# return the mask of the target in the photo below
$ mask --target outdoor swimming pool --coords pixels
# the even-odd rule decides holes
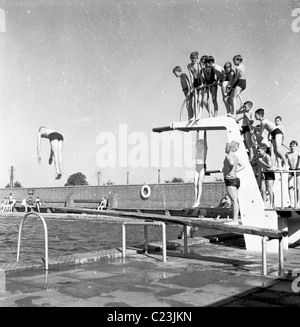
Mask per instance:
[[[104,219],[102,220],[88,220],[84,219],[80,220],[73,220],[60,218],[48,219],[44,217],[47,223],[48,235],[48,250],[49,258],[59,256],[116,248],[122,248],[122,222]],[[45,254],[44,231],[42,221],[34,216],[27,217],[23,225],[20,252],[20,261],[31,259],[34,260],[44,258]],[[16,262],[17,255],[18,233],[22,217],[2,217],[0,219],[0,263]],[[132,225],[127,227],[126,238],[126,246],[130,246],[143,244],[144,240],[143,226]],[[161,241],[161,227],[155,226],[148,226],[148,235],[149,241]],[[177,239],[182,227],[174,225],[168,224],[166,230],[167,236],[167,240],[172,240]]]

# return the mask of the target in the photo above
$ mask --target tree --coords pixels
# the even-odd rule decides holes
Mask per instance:
[[[165,180],[165,183],[184,183],[184,180],[181,178],[177,177],[173,177],[171,181],[169,180]]]
[[[19,188],[23,187],[21,184],[21,182],[17,181],[13,184],[12,188],[13,187],[15,188]],[[4,187],[6,188],[10,188],[10,184],[9,183]]]
[[[20,182],[18,181],[17,180],[14,184],[14,187],[17,188],[21,188],[22,186]]]
[[[106,184],[103,185],[113,185],[116,183],[112,182],[114,181],[108,180]]]
[[[85,185],[89,185],[86,179],[86,176],[82,173],[80,171],[69,176],[68,180],[67,178],[67,183],[63,186],[68,186]]]

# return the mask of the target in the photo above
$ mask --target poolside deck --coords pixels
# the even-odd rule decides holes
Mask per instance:
[[[300,294],[293,291],[292,287],[296,269],[300,269],[300,247],[291,248],[285,252],[285,270],[282,276],[278,276],[278,263],[277,256],[270,254],[268,258],[268,276],[261,276],[261,254],[247,251],[231,242],[213,243],[203,237],[188,239],[189,251],[188,257],[183,257],[183,240],[168,240],[167,262],[162,262],[159,241],[152,245],[152,251],[147,254],[140,253],[139,247],[128,249],[126,258],[122,260],[120,249],[112,249],[105,252],[98,251],[54,258],[49,258],[49,272],[44,272],[42,260],[12,265],[6,268],[1,266],[0,275],[0,307],[103,307],[115,310],[120,307],[131,308],[138,307],[140,311],[145,308],[158,307],[162,310],[178,307],[192,308],[209,306],[220,307],[267,306],[277,307],[300,306]],[[94,214],[85,218],[95,219]],[[112,311],[108,310],[105,315]]]

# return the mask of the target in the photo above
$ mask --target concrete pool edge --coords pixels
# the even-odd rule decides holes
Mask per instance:
[[[103,250],[92,252],[88,252],[69,255],[57,256],[58,257],[49,258],[49,269],[53,268],[73,266],[90,263],[106,259],[118,258],[122,256],[122,252],[121,249],[115,248],[117,249]],[[0,264],[0,271],[3,270],[6,272],[10,271],[33,270],[44,269],[44,257],[39,260],[26,260],[18,262],[14,262],[4,263]],[[137,250],[130,249],[126,249],[126,255],[133,255],[137,253]]]
[[[101,250],[97,251],[80,253],[69,255],[65,255],[54,257],[49,257],[48,262],[49,270],[54,268],[74,266],[96,262],[96,261],[113,259],[122,257],[122,248],[113,248],[115,249]],[[10,271],[33,270],[37,270],[44,269],[45,264],[44,262],[44,258],[33,260],[26,260],[18,262],[0,263],[0,271],[3,270],[6,272]],[[143,248],[140,244],[135,246],[130,246],[126,248],[126,256],[132,256],[142,252]],[[206,243],[210,243],[209,239],[202,237],[197,237],[193,238],[188,238],[188,245],[194,245]],[[172,250],[183,246],[183,240],[180,239],[176,240],[167,241],[167,249]],[[157,252],[161,251],[162,247],[162,243],[158,241],[159,242],[149,242],[149,253],[153,252]]]

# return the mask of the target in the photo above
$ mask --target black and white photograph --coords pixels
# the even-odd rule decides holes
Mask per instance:
[[[186,325],[198,322],[198,309],[209,307],[300,307],[300,8],[300,2],[295,0],[0,0],[0,169],[0,307],[95,307],[104,309],[97,321],[105,325],[127,325],[152,326],[158,324]]]

